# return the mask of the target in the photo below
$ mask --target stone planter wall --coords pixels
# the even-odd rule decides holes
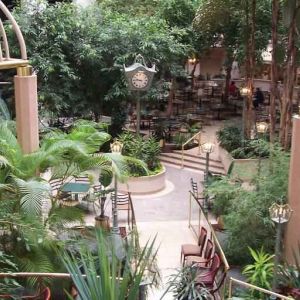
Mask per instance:
[[[166,172],[164,167],[162,172],[158,174],[149,176],[133,177],[129,177],[126,183],[119,183],[118,187],[118,191],[124,193],[129,192],[133,194],[147,194],[159,192],[165,188],[166,176]]]
[[[230,175],[234,178],[238,178],[244,181],[250,181],[257,175],[259,163],[259,159],[234,159],[231,155],[231,154],[221,147],[219,145],[219,157],[223,165],[226,172],[227,174],[229,170],[231,167]],[[268,159],[261,159],[261,170],[263,173],[263,169],[268,166],[266,166],[268,161]]]

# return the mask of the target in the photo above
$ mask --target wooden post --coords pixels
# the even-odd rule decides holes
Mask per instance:
[[[291,156],[289,178],[288,202],[292,209],[293,213],[290,220],[287,224],[284,243],[284,255],[286,260],[290,263],[294,263],[293,251],[298,252],[298,247],[300,240],[300,236],[298,231],[300,227],[300,186],[299,182],[300,174],[300,115],[293,117],[293,128],[292,141]]]
[[[38,116],[37,89],[37,79],[36,75],[32,75],[32,70],[30,66],[17,68],[17,75],[14,77],[15,91],[16,121],[17,125],[17,137],[22,149],[24,154],[29,153],[36,151],[39,147],[39,139]]]

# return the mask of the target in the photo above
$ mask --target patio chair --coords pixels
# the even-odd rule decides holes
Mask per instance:
[[[200,263],[195,263],[195,265],[198,269],[198,274],[195,280],[196,280],[197,284],[205,287],[211,289],[213,289],[215,283],[215,279],[221,265],[221,261],[218,254],[216,252],[212,258],[211,257],[210,263],[210,267],[208,268],[204,266],[202,267],[201,268]],[[207,263],[202,264],[206,266]]]
[[[49,182],[49,183],[51,187],[51,192],[52,196],[56,196],[58,193],[62,185],[62,179],[51,179]]]
[[[207,230],[203,227],[201,227],[199,233],[198,243],[197,245],[191,244],[183,244],[181,248],[181,260],[183,264],[184,264],[186,257],[191,256],[202,256],[203,249],[207,238]]]
[[[200,202],[201,206],[204,206],[205,197],[201,194],[199,194],[198,187],[197,181],[196,183],[193,179],[193,178],[190,179],[191,183],[191,188],[192,192],[196,199],[197,200]]]
[[[216,252],[211,260],[211,264],[209,268],[205,268],[199,267],[199,263],[194,265],[199,268],[198,271],[199,272],[195,280],[196,280],[196,285],[198,285],[201,287],[205,287],[213,297],[213,299],[220,299],[215,296],[222,286],[226,277],[226,273],[224,268],[224,264],[221,261],[219,256]]]
[[[131,220],[130,212],[132,215],[131,208],[131,204],[129,198],[129,193],[127,194],[119,194],[118,192],[117,197],[117,209],[119,210],[123,210],[127,211],[127,222],[129,227],[130,225],[130,218]],[[115,199],[115,192],[111,193],[111,198],[112,200]]]
[[[214,253],[214,245],[211,239],[208,239],[203,253],[203,256],[195,255],[197,256],[188,256],[186,260],[187,265],[192,265],[195,263],[204,264],[205,267],[208,267],[209,262],[211,262],[211,258],[213,257]],[[185,261],[182,263],[185,264]]]
[[[90,184],[90,180],[88,176],[79,176],[75,177],[75,182],[78,183],[83,183]]]

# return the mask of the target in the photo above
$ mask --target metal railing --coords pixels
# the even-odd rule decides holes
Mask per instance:
[[[184,147],[189,143],[192,141],[196,140],[198,144],[198,154],[200,154],[201,142],[201,131],[198,132],[190,138],[184,143],[182,144],[181,153],[181,166],[183,169],[184,165]]]
[[[193,192],[189,191],[190,196],[189,201],[189,213],[188,224],[198,239],[199,230],[200,226],[202,226],[208,229],[214,242],[216,250],[220,255],[222,261],[224,265],[225,271],[226,273],[230,268],[230,267],[226,258],[226,257],[214,230],[213,227],[210,222],[207,218],[203,208],[202,204],[197,196]],[[196,203],[198,210],[198,217],[196,226],[195,227],[192,223],[192,203]]]
[[[237,284],[245,288],[261,292],[268,295],[276,297],[274,298],[277,299],[287,300],[291,300],[295,299],[293,297],[281,295],[279,294],[268,290],[245,282],[231,277],[229,281],[228,295],[228,299],[230,299],[232,298],[233,290],[233,284]]]

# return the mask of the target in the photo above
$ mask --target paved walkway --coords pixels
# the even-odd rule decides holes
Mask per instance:
[[[153,290],[149,292],[149,300],[159,300],[166,287],[168,276],[176,272],[176,268],[180,267],[180,252],[181,244],[186,243],[196,243],[195,237],[192,232],[188,227],[188,219],[190,178],[192,177],[198,182],[203,179],[203,175],[193,171],[166,166],[167,184],[166,189],[159,193],[153,195],[141,196],[132,196],[137,220],[137,225],[140,235],[141,245],[145,244],[149,238],[154,237],[157,233],[157,245],[159,245],[157,260],[158,266],[161,272],[162,280],[162,287],[158,290]],[[173,296],[169,293],[162,299],[167,300],[173,300]]]

